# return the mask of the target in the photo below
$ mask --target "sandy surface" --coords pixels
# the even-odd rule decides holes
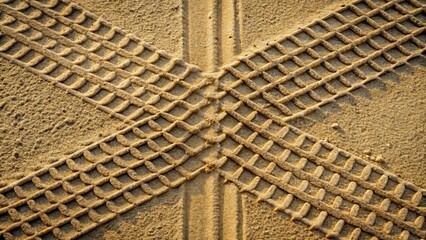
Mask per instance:
[[[0,66],[1,77],[0,86],[0,125],[1,131],[0,138],[1,142],[0,153],[0,184],[4,185],[42,167],[46,164],[54,161],[78,149],[114,132],[124,125],[119,121],[109,117],[104,113],[68,94],[64,91],[53,86],[41,78],[6,60],[2,59]]]
[[[347,0],[339,0],[335,1],[329,0],[312,1],[306,0],[274,1],[268,0],[270,1],[242,1],[241,5],[242,9],[243,17],[241,21],[242,32],[241,37],[241,47],[243,51],[248,50],[255,49],[274,39],[278,39],[284,35],[282,34],[289,34],[302,27],[323,16],[339,7],[351,2]]]
[[[75,0],[74,2],[109,21],[115,25],[126,29],[135,34],[145,41],[176,56],[180,57],[206,70],[209,69],[209,62],[207,53],[212,43],[208,38],[207,27],[214,21],[213,17],[216,13],[231,21],[233,17],[238,19],[235,28],[239,28],[240,34],[234,35],[231,31],[226,29],[232,27],[232,24],[222,23],[222,31],[218,33],[221,40],[226,41],[230,39],[237,41],[236,52],[224,53],[224,59],[219,62],[225,64],[231,62],[237,54],[255,49],[284,34],[288,34],[343,5],[352,1],[346,0],[333,1],[329,0],[314,1],[296,0],[285,2],[271,0],[267,1],[243,1],[236,4],[235,8],[240,11],[238,16],[233,16],[226,0],[221,6],[217,6],[218,11],[213,11],[210,2],[201,3],[197,1],[186,0],[182,1],[170,0],[158,2],[145,0],[141,1],[128,0],[120,1],[116,0],[96,1]]]
[[[115,0],[101,1],[71,0],[119,27],[128,30],[147,42],[209,72],[213,72],[246,53],[265,47],[267,42],[279,39],[343,6],[352,1],[346,0],[334,1],[330,0],[312,1],[302,0],[280,1],[211,1],[179,0],[155,1]],[[426,170],[426,131],[425,127],[426,111],[425,93],[426,85],[423,79],[426,74],[426,65],[422,62],[396,71],[383,77],[350,94],[307,115],[290,121],[293,126],[346,150],[422,188],[426,188],[425,174]],[[287,214],[272,211],[271,206],[251,194],[243,193],[231,183],[222,184],[224,178],[215,173],[204,174],[143,204],[84,235],[81,239],[282,239],[322,239],[325,235],[317,230],[309,231],[306,225],[298,221],[292,221]],[[0,188],[71,153],[129,125],[56,87],[32,73],[0,57]]]
[[[426,182],[424,176],[426,169],[425,161],[426,157],[426,138],[424,121],[426,116],[426,103],[424,97],[426,86],[422,81],[426,71],[425,67],[411,67],[401,74],[399,70],[400,75],[390,74],[380,81],[372,82],[369,87],[358,91],[336,103],[323,107],[321,112],[315,112],[303,120],[295,120],[292,124],[315,135],[325,138],[342,148],[357,154],[409,181],[414,182],[420,186],[426,187]],[[383,157],[383,161],[375,161],[378,155]],[[340,126],[336,129],[331,127],[334,122]]]
[[[115,220],[85,235],[80,239],[130,239],[134,238],[143,239],[155,239],[159,238],[166,239],[180,239],[183,237],[182,228],[182,215],[185,211],[182,207],[182,190],[173,190],[151,201],[144,205],[121,216]]]
[[[87,1],[83,0],[77,0],[72,2],[74,2],[112,23],[135,34],[145,41],[176,56],[180,56],[182,53],[181,41],[182,31],[182,23],[180,10],[181,4],[179,0],[154,1],[144,0],[140,1],[130,0]]]

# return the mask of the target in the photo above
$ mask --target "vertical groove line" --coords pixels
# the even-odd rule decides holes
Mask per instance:
[[[221,239],[222,234],[222,230],[223,215],[222,213],[223,207],[222,203],[223,197],[222,198],[223,192],[223,187],[219,180],[220,180],[220,176],[219,175],[217,171],[213,172],[213,185],[211,189],[213,190],[213,210],[214,208],[213,217],[214,221],[213,232],[213,238],[216,239]]]
[[[247,238],[247,221],[245,213],[245,209],[246,199],[245,195],[242,195],[242,193],[240,193],[240,200],[241,212],[244,213],[240,216],[242,216],[241,225],[241,238],[242,240],[246,240]]]
[[[237,212],[238,216],[237,229],[237,239],[243,239],[244,228],[245,226],[243,225],[245,213],[243,208],[242,201],[243,201],[241,193],[237,193]]]
[[[185,240],[189,239],[189,212],[188,193],[188,187],[186,183],[182,185],[182,211],[183,215],[182,228],[182,239]]]
[[[223,16],[224,12],[222,8],[223,6],[223,0],[213,0],[215,1],[214,5],[216,5],[215,7],[216,11],[213,11],[217,13],[216,15],[217,17],[215,27],[215,37],[214,41],[216,42],[216,47],[215,45],[216,50],[215,71],[219,69],[217,68],[222,65],[223,61],[223,56],[222,47],[223,41],[222,43],[223,38],[222,33],[223,33],[222,26],[223,20]]]
[[[182,0],[182,10],[181,8],[182,14],[182,58],[187,62],[191,61],[190,60],[189,41],[189,17],[188,0]]]
[[[235,0],[235,12],[236,10],[235,16],[236,20],[235,21],[236,28],[235,29],[235,39],[236,37],[235,44],[235,55],[237,55],[241,53],[242,38],[243,26],[243,4],[241,0]]]
[[[241,53],[241,41],[242,21],[242,13],[241,15],[242,8],[242,4],[241,0],[233,0],[234,8],[233,6],[234,14],[234,54],[235,56]]]
[[[217,70],[219,62],[218,57],[218,52],[220,52],[219,45],[220,39],[219,41],[218,28],[218,24],[220,24],[221,12],[219,0],[211,0],[210,3],[210,13],[211,15],[209,17],[210,23],[208,27],[208,34],[210,34],[209,39],[208,53],[209,55],[209,62],[208,66],[210,72],[213,72]]]

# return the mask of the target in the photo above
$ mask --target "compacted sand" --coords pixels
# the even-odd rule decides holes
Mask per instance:
[[[109,136],[119,131],[127,137],[129,126],[143,118],[130,119],[118,105],[108,103],[107,108],[91,101],[90,90],[81,95],[70,89],[80,90],[76,87],[59,87],[36,71],[14,59],[8,50],[3,50],[0,60],[0,232],[6,238],[33,238],[40,232],[41,238],[122,239],[321,239],[325,237],[371,239],[375,235],[380,238],[393,235],[408,239],[425,239],[426,173],[426,82],[426,65],[422,55],[426,41],[424,33],[425,19],[424,5],[416,1],[404,1],[399,5],[382,10],[382,16],[410,15],[419,30],[413,35],[418,57],[409,60],[410,53],[404,52],[408,60],[399,60],[403,65],[361,84],[353,90],[341,80],[342,91],[329,82],[342,95],[328,104],[311,106],[306,97],[312,100],[316,96],[303,94],[280,105],[289,107],[289,115],[270,106],[277,104],[267,96],[277,97],[285,84],[265,91],[269,93],[253,98],[259,109],[237,108],[252,91],[250,81],[255,85],[283,74],[275,68],[265,69],[268,74],[262,80],[245,74],[266,63],[283,63],[283,58],[273,59],[276,44],[286,36],[295,35],[300,43],[312,37],[300,37],[299,30],[352,2],[348,0],[333,1],[329,0],[314,1],[302,0],[280,1],[235,0],[231,1],[209,0],[156,1],[114,0],[71,0],[76,4],[173,56],[199,67],[193,85],[199,84],[199,96],[184,98],[188,102],[201,102],[203,97],[210,100],[204,105],[199,105],[198,119],[184,120],[194,127],[204,120],[209,125],[192,132],[199,140],[185,140],[190,147],[205,149],[189,154],[199,172],[185,176],[183,184],[173,185],[164,191],[155,188],[151,193],[143,188],[151,197],[136,204],[123,192],[95,206],[86,206],[79,201],[87,195],[67,186],[80,180],[86,186],[95,186],[93,192],[101,202],[97,189],[106,192],[124,188],[127,182],[116,176],[106,181],[86,181],[82,175],[96,178],[95,174],[111,177],[113,173],[103,174],[108,164],[97,164],[84,154],[75,152],[102,142],[121,144]],[[48,210],[31,206],[43,201],[40,196],[20,195],[19,191],[27,191],[27,185],[36,184],[35,176],[45,176],[48,171],[64,188],[70,198],[46,198],[52,204],[59,203]],[[337,156],[334,165],[341,159],[356,162],[337,169],[317,166],[322,153],[312,153],[315,142],[331,153],[336,146],[348,152]],[[83,156],[91,161],[94,167],[78,168],[77,180],[71,180],[55,173],[63,165],[51,166],[64,158],[66,164]],[[286,146],[292,150],[286,161],[290,163],[293,155],[300,159],[291,167],[296,173],[275,178],[275,166],[281,166],[280,159],[286,159]],[[271,125],[255,130],[245,130],[232,113],[242,114],[244,124],[258,121],[253,111],[267,117],[259,120]],[[167,145],[171,140],[165,135],[150,141],[148,147],[173,155]],[[69,221],[58,226],[45,223],[54,210]],[[13,14],[26,0],[0,7],[0,16]],[[272,129],[272,125],[281,122],[291,125],[296,137]],[[233,168],[236,164],[259,167],[260,172],[253,171],[248,175]],[[72,201],[86,208],[87,212],[74,216],[70,206]],[[95,222],[94,210],[114,213]],[[156,131],[167,128],[156,120],[147,125]],[[13,36],[6,23],[1,23],[0,34]],[[294,149],[272,137],[268,133],[294,143]],[[146,68],[162,71],[163,65],[155,61]],[[297,54],[302,67],[310,53]],[[323,181],[317,179],[323,171],[330,172],[330,177]],[[35,221],[25,219],[38,211],[43,211]],[[11,200],[16,194],[24,205],[14,205]],[[160,169],[155,162],[147,165],[150,172]],[[350,178],[358,165],[360,169],[356,178]],[[132,175],[133,167],[126,167],[127,177]],[[110,210],[127,208],[127,200],[131,203],[130,210]],[[150,104],[161,109],[157,99]],[[123,95],[125,99],[132,99],[136,94]],[[251,160],[257,157],[268,163],[261,166],[260,160]],[[224,135],[223,139],[215,143],[215,137]],[[355,5],[360,9],[368,5],[364,3]],[[363,31],[368,31],[363,25],[355,23]],[[298,100],[307,106],[297,108]],[[312,170],[312,177],[301,171]],[[116,89],[128,90],[120,83]],[[307,70],[304,76],[316,76]],[[326,192],[322,200],[319,188]],[[342,71],[336,63],[334,72]],[[258,56],[249,55],[262,49]],[[25,21],[20,14],[13,17]],[[372,185],[363,181],[379,181]],[[327,214],[321,223],[321,213]],[[371,72],[365,71],[366,80]],[[30,174],[41,169],[34,177]],[[365,1],[371,4],[382,1]],[[248,143],[241,140],[246,135]],[[325,21],[334,27],[333,21]],[[324,162],[330,162],[331,154]],[[166,70],[178,75],[175,70]]]

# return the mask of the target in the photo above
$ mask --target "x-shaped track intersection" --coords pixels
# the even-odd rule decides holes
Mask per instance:
[[[354,239],[426,239],[426,191],[354,155],[287,124],[289,120],[302,116],[382,76],[398,66],[423,58],[425,47],[425,6],[416,0],[394,1],[363,0],[355,2],[266,47],[246,56],[214,73],[203,73],[200,69],[151,46],[134,35],[112,25],[67,0],[0,0],[0,56],[10,60],[90,104],[127,123],[128,127],[0,189],[0,234],[6,239],[49,238],[75,238],[171,189],[175,188],[205,172],[217,171],[225,180],[233,183],[242,191],[248,192],[271,205],[275,211],[281,211],[330,237]]]

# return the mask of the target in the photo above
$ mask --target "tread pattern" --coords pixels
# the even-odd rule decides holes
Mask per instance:
[[[347,152],[288,125],[287,121],[303,115],[381,76],[396,67],[423,56],[426,45],[424,5],[414,0],[364,0],[355,2],[293,34],[237,61],[223,69],[218,75],[201,73],[200,69],[171,56],[67,0],[0,0],[0,55],[31,71],[57,86],[127,123],[129,127],[62,159],[43,169],[0,189],[0,234],[6,239],[75,238],[129,210],[201,174],[216,169],[225,179],[273,206],[275,211],[285,212],[294,220],[299,220],[331,237],[347,239],[426,239],[426,191]],[[221,153],[215,163],[206,157],[217,150]]]
[[[32,5],[20,0],[5,2],[1,7],[1,40],[0,51],[2,56],[11,60],[37,74],[56,85],[126,122],[132,123],[162,111],[168,111],[179,105],[187,106],[186,102],[194,102],[194,98],[202,97],[194,90],[201,89],[209,84],[196,67],[189,65],[178,59],[173,58],[119,29],[111,27],[71,4],[67,5],[60,1],[48,1],[44,4],[30,1]],[[70,23],[72,19],[81,21],[80,25]],[[67,16],[54,18],[57,14]]]
[[[223,156],[219,171],[226,180],[234,183],[243,191],[249,192],[258,197],[258,201],[266,201],[279,211],[289,214],[293,220],[299,220],[331,237],[346,239],[420,239],[426,238],[426,194],[424,190],[404,181],[396,176],[351,154],[288,125],[287,121],[301,116],[380,77],[389,71],[414,59],[424,59],[423,55],[426,48],[424,7],[416,1],[374,1],[366,0],[353,3],[281,40],[269,43],[265,48],[243,57],[223,69],[219,76],[219,89],[223,91],[221,102],[221,129],[226,136],[221,149]]]
[[[426,46],[425,23],[424,19],[425,13],[424,6],[416,1],[375,1],[367,0],[356,2],[345,7],[281,40],[269,43],[267,47],[246,56],[224,68],[220,77],[220,88],[241,100],[249,103],[260,105],[272,114],[279,116],[287,121],[304,115],[356,89],[377,78],[392,69],[422,55]]]
[[[0,233],[7,239],[44,239],[50,237],[64,239],[75,238],[129,210],[165,192],[171,188],[175,188],[205,171],[208,166],[201,160],[202,152],[211,146],[193,133],[208,126],[204,121],[195,126],[189,124],[184,121],[180,121],[164,126],[165,115],[161,115],[154,119],[144,120],[120,132],[75,153],[0,190]],[[189,115],[182,115],[182,119],[187,119]]]
[[[65,1],[12,1],[0,3],[0,55],[31,71],[57,86],[129,124],[128,128],[101,141],[77,152],[0,190],[0,234],[6,239],[58,238],[63,239],[75,238],[129,210],[191,179],[210,168],[203,157],[218,140],[213,136],[206,134],[212,122],[204,116],[211,107],[211,100],[204,97],[212,81],[201,73],[199,69],[150,46],[134,36],[114,27],[77,6]]]
[[[418,239],[426,237],[426,225],[424,221],[426,213],[426,192],[388,172],[326,142],[320,140],[295,128],[273,120],[239,102],[232,108],[226,108],[221,122],[222,130],[226,135],[221,151],[224,156],[221,160],[221,166],[218,170],[227,181],[232,181],[243,191],[249,192],[258,197],[258,201],[266,201],[275,207],[275,211],[282,211],[289,214],[294,219],[303,221],[314,229],[322,230],[329,237],[336,237],[346,239],[363,239],[368,236],[376,236],[382,239]]]

